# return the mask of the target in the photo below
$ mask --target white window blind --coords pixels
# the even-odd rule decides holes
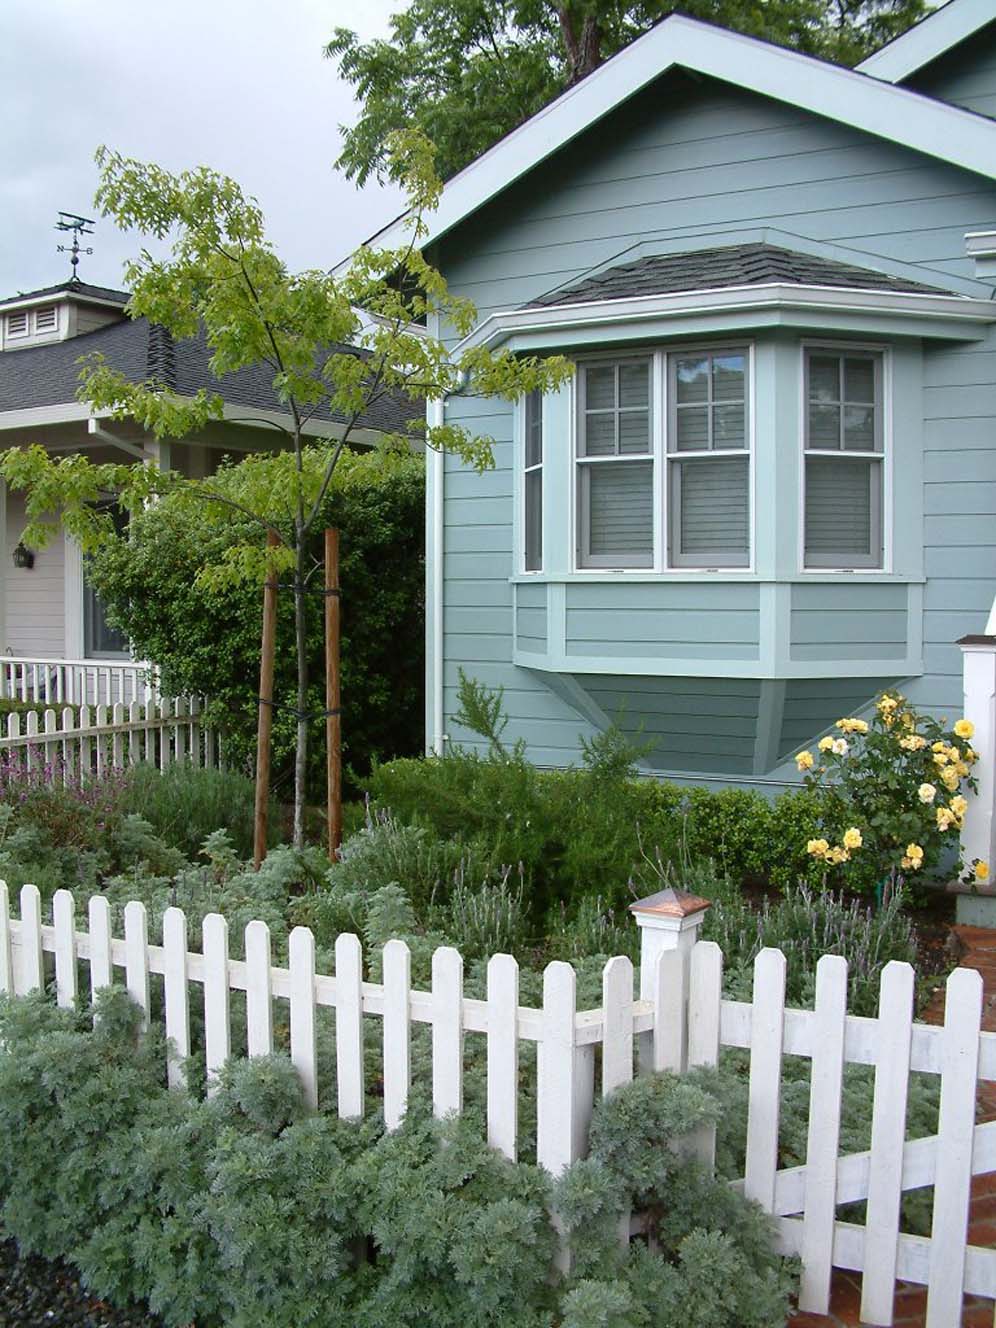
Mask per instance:
[[[882,355],[870,352],[848,352],[809,348],[805,352],[805,522],[804,557],[806,567],[856,568],[881,567],[883,560],[883,466]]]
[[[524,570],[529,571],[540,571],[543,565],[543,440],[542,395],[538,390],[527,394],[525,402],[524,435],[524,491],[523,495],[524,553]]]
[[[651,382],[651,359],[640,359],[582,366],[579,376],[580,411],[577,466],[579,483],[578,562],[581,567],[653,567],[654,547]]]
[[[669,428],[668,432],[669,558],[671,566],[749,566],[750,557],[750,497],[748,421],[747,351],[742,349],[675,354],[669,357]]]

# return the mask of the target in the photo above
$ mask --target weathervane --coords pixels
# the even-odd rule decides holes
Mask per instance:
[[[59,215],[60,219],[55,228],[61,232],[73,232],[73,242],[71,246],[59,245],[56,250],[61,253],[69,252],[71,256],[72,272],[71,281],[79,281],[77,269],[80,254],[93,255],[93,247],[81,247],[79,241],[82,236],[93,234],[94,220],[60,210]]]

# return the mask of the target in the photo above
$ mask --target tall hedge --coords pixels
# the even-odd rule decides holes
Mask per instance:
[[[321,532],[326,526],[340,529],[342,604],[343,761],[358,774],[368,771],[372,760],[417,752],[422,744],[424,657],[424,460],[418,456],[383,470],[373,455],[351,457],[325,503],[313,552],[317,563],[322,558]],[[254,760],[261,622],[261,591],[244,587],[209,592],[196,583],[201,567],[219,561],[228,544],[246,539],[253,525],[234,513],[228,522],[205,524],[167,498],[132,518],[129,538],[109,542],[92,560],[88,574],[112,621],[127,634],[138,656],[158,663],[165,692],[202,694],[210,697],[210,715],[226,734],[229,760],[248,765]],[[291,777],[294,736],[294,653],[291,591],[279,593],[273,754],[275,789]],[[312,798],[321,803],[325,754],[324,727],[323,596],[309,594],[309,711],[314,713],[310,766]],[[318,568],[312,582],[317,593],[323,581]]]

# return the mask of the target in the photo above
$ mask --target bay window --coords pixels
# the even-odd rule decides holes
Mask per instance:
[[[805,464],[804,563],[807,568],[874,568],[883,566],[883,369],[881,353],[837,350],[812,347],[804,351],[804,438]]]
[[[747,567],[750,559],[748,351],[739,349],[668,352],[578,366],[577,510],[577,561],[580,568]],[[660,495],[655,482],[655,469],[660,467]]]

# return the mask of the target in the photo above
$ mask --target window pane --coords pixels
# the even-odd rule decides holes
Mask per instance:
[[[585,390],[586,408],[591,409],[614,408],[616,403],[615,394],[615,366],[588,367],[585,372]]]
[[[815,449],[840,449],[840,406],[815,405],[811,404],[809,408],[809,428],[808,447]]]
[[[870,406],[845,405],[844,410],[844,449],[859,451],[875,451],[875,408]]]
[[[583,481],[587,496],[588,551],[591,557],[603,561],[611,559],[621,566],[647,566],[653,563],[653,469],[651,463],[609,463],[583,467]]]
[[[879,561],[878,462],[828,458],[809,458],[806,463],[805,551],[807,563],[814,565],[873,565]]]
[[[619,450],[621,454],[643,453],[650,451],[649,415],[644,411],[622,411],[619,416]]]
[[[872,404],[875,400],[875,362],[869,357],[847,357],[844,362],[844,399],[849,402]]]
[[[708,396],[709,356],[698,356],[696,357],[678,357],[675,362],[676,390],[676,398],[679,403],[688,403],[707,402]]]
[[[525,464],[528,468],[542,463],[542,395],[538,390],[527,395],[526,402],[525,427]]]
[[[679,407],[676,412],[676,446],[679,451],[703,450],[709,448],[708,419],[708,406],[695,407]]]
[[[675,562],[694,562],[700,565],[743,566],[749,564],[749,503],[747,458],[724,458],[695,459],[672,463],[671,479],[678,496],[677,502],[672,498],[672,556]]]
[[[726,400],[743,401],[745,397],[745,356],[741,352],[736,354],[720,355],[713,358],[713,398],[717,401]]]
[[[525,512],[524,516],[525,534],[525,550],[524,565],[526,571],[537,571],[542,569],[542,470],[535,470],[525,475]]]
[[[839,356],[810,355],[809,360],[809,402],[836,402],[840,400],[840,379]]]
[[[615,443],[616,415],[612,413],[586,414],[584,424],[583,455],[594,456],[611,454],[615,452]]]
[[[745,407],[740,405],[719,405],[713,408],[713,449],[742,448],[746,446]]]
[[[649,400],[649,362],[624,364],[620,366],[619,403],[620,407],[647,407]]]

